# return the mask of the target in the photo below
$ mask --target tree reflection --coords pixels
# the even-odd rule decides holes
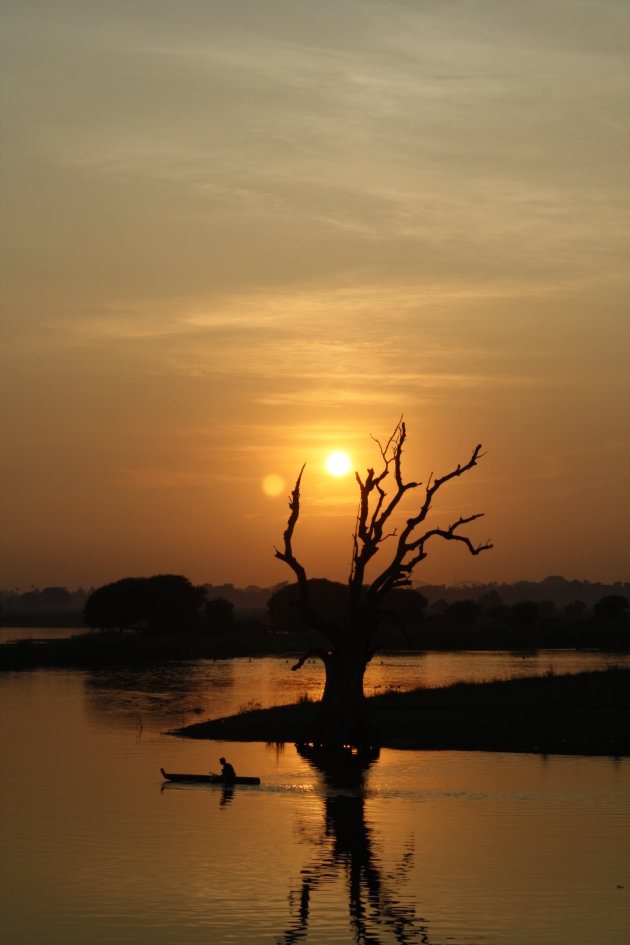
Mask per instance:
[[[312,894],[321,886],[343,876],[347,885],[350,923],[356,945],[380,945],[386,936],[403,945],[429,941],[425,920],[417,916],[415,907],[402,901],[399,891],[400,884],[413,863],[413,852],[410,848],[403,855],[399,868],[392,874],[385,874],[373,845],[373,830],[366,818],[364,777],[367,769],[375,757],[362,759],[350,756],[323,759],[297,748],[323,776],[325,790],[324,807],[324,839],[312,841],[320,848],[312,861],[302,868],[299,888],[291,891],[289,898],[294,915],[290,926],[277,941],[285,945],[291,945],[307,938]]]

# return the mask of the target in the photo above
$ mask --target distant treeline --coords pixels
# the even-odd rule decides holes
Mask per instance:
[[[489,594],[493,603],[510,605],[528,601],[553,603],[558,609],[574,602],[582,602],[589,610],[603,597],[609,595],[621,595],[630,600],[630,582],[617,582],[613,584],[566,579],[560,576],[550,576],[541,581],[520,581],[513,583],[465,583],[454,586],[421,584],[414,584],[413,589],[418,591],[427,599],[429,609],[443,609],[443,605],[462,600],[484,600]],[[289,585],[287,581],[271,587],[261,587],[253,585],[243,588],[236,587],[230,583],[219,585],[203,584],[210,597],[220,596],[233,603],[236,611],[265,611],[272,595]]]
[[[441,596],[432,605],[420,589],[394,590],[386,600],[377,642],[380,649],[446,650],[491,649],[533,650],[543,648],[589,648],[607,650],[630,650],[630,600],[622,594],[604,594],[590,608],[579,598],[559,607],[551,600],[521,600],[511,604],[504,603],[500,595],[493,590],[478,597],[457,597],[449,602]],[[268,607],[271,626],[277,630],[306,632],[307,628],[300,616],[297,584],[290,584],[276,590],[269,600]],[[346,586],[325,580],[310,581],[313,607],[333,619],[342,615]]]
[[[235,616],[233,603],[224,597],[209,597],[208,586],[196,586],[181,575],[157,575],[146,578],[126,578],[96,589],[86,596],[81,616],[82,623],[96,632],[59,640],[25,640],[0,645],[0,670],[28,669],[43,666],[84,666],[96,668],[109,665],[158,664],[171,660],[278,654],[300,654],[322,645],[323,639],[301,621],[296,584],[280,585],[268,598],[266,620]],[[590,608],[579,598],[559,607],[552,601],[521,600],[508,605],[496,591],[449,601],[440,596],[433,604],[417,589],[399,589],[392,592],[383,607],[376,645],[379,650],[500,650],[531,651],[539,649],[583,648],[625,652],[630,651],[630,601],[622,594],[604,594]],[[343,620],[346,585],[321,579],[310,582],[312,604],[327,620]],[[9,614],[5,624],[16,622]]]
[[[195,586],[182,575],[158,575],[147,578],[125,578],[97,589],[72,591],[56,586],[24,592],[0,591],[0,624],[6,626],[88,626],[97,628],[165,630],[171,627],[180,629],[230,629],[236,617],[260,620],[275,631],[306,630],[300,624],[293,585],[284,582],[271,588],[252,586],[237,589],[233,584]],[[510,640],[520,640],[534,629],[537,640],[543,632],[556,638],[568,634],[588,638],[586,645],[591,645],[595,626],[625,621],[630,600],[630,583],[608,585],[553,576],[539,582],[517,582],[513,584],[422,585],[392,594],[386,606],[391,619],[384,621],[384,632],[393,637],[402,628],[431,641],[429,646],[444,645],[444,633],[454,644],[455,638],[483,637],[487,640],[509,633]],[[323,580],[312,580],[324,609],[333,612],[343,606],[344,584]]]
[[[442,607],[444,602],[451,603],[462,600],[471,599],[486,603],[490,600],[497,604],[511,605],[528,601],[551,604],[560,609],[576,602],[582,602],[587,609],[591,609],[603,596],[620,595],[630,600],[630,582],[617,582],[610,584],[577,580],[568,580],[560,576],[549,576],[540,582],[520,581],[512,583],[466,583],[450,587],[442,585],[418,585],[417,589],[428,599],[430,606]]]
[[[9,626],[83,626],[83,609],[89,592],[81,588],[71,591],[61,586],[51,586],[41,589],[35,588],[23,593],[14,591],[0,590],[0,625]]]

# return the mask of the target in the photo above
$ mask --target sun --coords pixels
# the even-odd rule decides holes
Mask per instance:
[[[343,452],[333,452],[328,457],[326,461],[326,467],[329,473],[339,477],[347,474],[351,467],[351,462],[349,457]]]

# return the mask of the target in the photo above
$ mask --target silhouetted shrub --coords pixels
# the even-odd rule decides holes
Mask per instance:
[[[91,628],[110,629],[144,629],[152,631],[170,631],[191,629],[199,620],[202,607],[205,601],[205,592],[202,588],[193,586],[187,578],[177,575],[158,575],[148,578],[125,578],[99,588],[90,594],[84,607],[84,620]]]
[[[606,595],[599,600],[594,606],[593,610],[596,617],[605,620],[618,620],[627,616],[630,612],[630,603],[627,598],[622,595]]]
[[[511,623],[519,626],[531,624],[535,624],[539,618],[539,606],[537,602],[531,601],[520,601],[510,607],[508,613],[508,618]]]
[[[585,613],[587,608],[585,602],[581,600],[577,600],[567,603],[563,610],[565,616],[572,618],[577,618],[582,617]]]
[[[552,618],[554,614],[556,609],[556,603],[552,600],[544,600],[538,603],[538,616],[543,619],[547,619]]]
[[[432,603],[430,606],[430,610],[434,613],[439,614],[443,614],[447,610],[449,605],[447,599],[441,598]]]
[[[205,602],[204,611],[204,622],[206,627],[211,630],[218,631],[223,631],[232,627],[234,623],[234,605],[229,601],[222,597],[217,597]]]
[[[463,600],[456,601],[449,605],[445,612],[445,616],[450,620],[462,623],[473,623],[483,610],[482,605],[479,601],[470,599]]]
[[[501,596],[496,590],[492,589],[483,594],[477,599],[483,611],[489,613],[497,608],[502,606],[503,602]]]

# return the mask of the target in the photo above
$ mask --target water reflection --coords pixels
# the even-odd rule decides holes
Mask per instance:
[[[220,807],[224,807],[232,802],[234,795],[234,788],[226,786],[222,788],[220,803]]]
[[[85,698],[88,715],[96,720],[135,729],[141,733],[145,724],[155,727],[177,727],[191,723],[208,714],[208,702],[215,699],[221,707],[227,701],[225,692],[234,686],[234,667],[230,661],[212,664],[212,670],[199,662],[174,663],[163,666],[110,670],[85,674]]]
[[[212,786],[204,785],[204,789],[208,789],[213,793],[220,793],[218,808],[223,808],[231,804],[234,798],[235,790],[233,786],[227,785],[222,785],[220,791],[218,786]],[[163,781],[160,791],[162,793],[170,791],[185,790],[191,790],[191,785],[180,784],[172,782]],[[199,784],[194,786],[197,791],[199,788]]]
[[[386,875],[379,859],[373,837],[373,829],[366,817],[365,802],[365,773],[377,756],[367,760],[318,758],[309,753],[300,752],[320,774],[324,791],[324,813],[323,836],[306,840],[317,848],[316,855],[301,870],[299,887],[290,891],[289,900],[292,916],[291,924],[277,941],[283,945],[292,945],[308,935],[313,894],[322,886],[342,878],[346,887],[350,927],[357,945],[380,945],[385,934],[401,945],[410,945],[415,942],[429,943],[426,919],[417,916],[414,904],[403,902],[399,889],[413,865],[413,843],[408,844],[395,871]]]
[[[131,667],[79,673],[84,680],[88,715],[100,725],[139,731],[149,728],[162,732],[202,720],[232,714],[248,707],[294,703],[305,697],[317,701],[321,696],[323,679],[320,663],[306,664],[299,673],[291,674],[288,659],[275,657],[218,660],[178,661],[158,667]],[[369,663],[364,686],[368,695],[380,693],[389,688],[404,691],[420,686],[427,688],[463,681],[476,681],[542,674],[552,671],[558,674],[605,668],[610,665],[630,665],[630,655],[582,653],[571,651],[546,651],[531,659],[505,652],[426,653],[384,656]]]

